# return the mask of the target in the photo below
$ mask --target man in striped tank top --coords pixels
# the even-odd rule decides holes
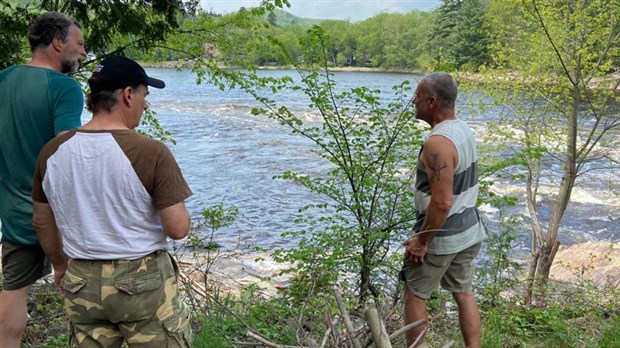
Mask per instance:
[[[414,228],[414,235],[405,241],[405,258],[400,277],[406,284],[404,294],[404,319],[406,324],[422,319],[427,319],[426,301],[438,285],[451,292],[458,306],[460,327],[466,347],[479,347],[481,331],[480,316],[472,287],[472,280],[474,271],[473,260],[478,255],[485,233],[475,206],[479,189],[477,164],[478,156],[474,135],[466,123],[456,117],[455,104],[457,93],[457,82],[449,73],[437,72],[425,76],[418,84],[413,101],[416,107],[416,117],[431,126],[431,131],[420,151],[416,170],[415,195],[415,205],[417,213],[417,221]],[[424,332],[426,325],[407,332],[408,347]]]

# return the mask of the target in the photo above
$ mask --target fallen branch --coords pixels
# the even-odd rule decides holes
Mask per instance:
[[[425,328],[416,339],[409,347],[409,348],[413,348],[416,347],[419,342],[423,339],[428,328]]]
[[[427,321],[426,319],[422,319],[417,321],[416,321],[405,326],[401,328],[394,332],[389,336],[390,342],[394,342],[397,337],[405,333],[426,323]]]
[[[246,331],[246,335],[258,341],[263,345],[268,347],[277,348],[305,348],[307,347],[301,346],[296,346],[280,345],[272,342],[250,331]]]
[[[336,338],[335,333],[335,325],[338,321],[338,317],[337,317],[330,321],[328,315],[326,315],[328,322],[329,327],[327,329],[324,335],[321,343],[320,348],[322,348],[326,347],[329,340],[329,336],[333,333],[334,333],[334,338]]]
[[[353,337],[354,330],[347,310],[344,304],[341,293],[338,287],[336,285],[334,288],[334,295],[345,324],[345,326],[348,332],[349,339],[351,342],[352,347],[357,348],[362,348],[361,344],[357,338]]]
[[[365,313],[365,318],[367,322],[371,332],[374,342],[375,347],[380,348],[392,348],[389,337],[386,331],[385,327],[383,323],[380,319],[377,310],[374,308],[369,308]]]

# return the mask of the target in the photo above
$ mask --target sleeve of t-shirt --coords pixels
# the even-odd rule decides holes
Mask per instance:
[[[183,176],[179,167],[171,152],[164,144],[159,143],[159,154],[155,173],[153,195],[153,205],[156,210],[160,210],[181,202],[192,195],[191,191]]]
[[[84,106],[84,99],[82,91],[79,84],[74,79],[66,79],[61,83],[65,84],[64,88],[59,88],[56,103],[54,118],[54,133],[57,134],[61,132],[77,128],[81,126],[81,117]]]

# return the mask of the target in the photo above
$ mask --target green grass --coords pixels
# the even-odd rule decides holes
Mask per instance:
[[[497,283],[491,288],[477,290],[482,318],[482,347],[504,348],[585,347],[611,348],[620,346],[620,290],[615,288],[599,289],[584,282],[560,288],[549,287],[547,304],[543,307],[524,306],[519,297],[504,298],[497,295]],[[250,286],[237,297],[212,291],[214,297],[208,301],[193,301],[194,320],[192,325],[195,334],[193,348],[243,347],[234,343],[253,341],[247,335],[248,330],[276,344],[297,346],[297,329],[302,327],[315,341],[320,342],[326,330],[325,312],[337,317],[332,296],[326,294],[308,299],[264,298],[256,288]],[[31,319],[25,334],[23,347],[35,347],[58,348],[68,346],[68,323],[64,315],[61,298],[51,284],[35,286],[31,294],[30,309]],[[426,340],[433,347],[442,347],[452,339],[458,348],[464,348],[458,325],[458,316],[451,295],[444,291],[435,291],[428,302],[428,309],[431,316]],[[402,309],[399,304],[387,327],[391,333],[402,326]],[[341,320],[336,326],[340,334],[344,331]],[[392,345],[396,348],[404,347],[404,343],[400,342]],[[496,295],[490,297],[484,297],[488,290]],[[361,317],[361,310],[356,310],[357,317]],[[345,297],[355,295],[349,292]]]

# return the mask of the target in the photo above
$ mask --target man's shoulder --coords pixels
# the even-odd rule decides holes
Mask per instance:
[[[47,80],[46,84],[51,88],[56,89],[66,89],[77,88],[81,90],[80,84],[73,78],[52,69],[27,65],[15,65],[0,71],[0,79],[4,79],[11,74],[10,80],[19,82],[21,84],[33,84],[39,87],[42,85],[42,80]]]
[[[450,146],[454,146],[453,140],[447,135],[442,133],[435,133],[437,134],[432,134],[428,136],[424,142],[424,147]]]
[[[81,89],[79,83],[73,78],[59,72],[52,70],[48,69],[47,74],[49,82],[50,80],[50,85],[54,85],[54,87],[59,87],[57,86],[68,88],[74,88],[76,87]]]
[[[168,150],[167,145],[161,141],[142,134],[134,130],[134,131],[127,132],[121,133],[126,135],[126,141],[133,143],[140,146],[140,147],[144,148],[144,151],[153,152],[158,152],[163,149]]]
[[[4,80],[7,76],[17,71],[17,72],[20,71],[20,67],[22,67],[22,65],[14,65],[1,70],[0,71],[0,81]]]
[[[0,76],[3,76],[14,70],[21,65],[14,65],[12,66],[7,67],[4,69],[0,70]]]
[[[51,157],[57,151],[59,147],[70,139],[76,134],[76,130],[70,130],[58,135],[53,138],[46,143],[42,148],[40,152],[40,157],[46,158],[47,157]]]

